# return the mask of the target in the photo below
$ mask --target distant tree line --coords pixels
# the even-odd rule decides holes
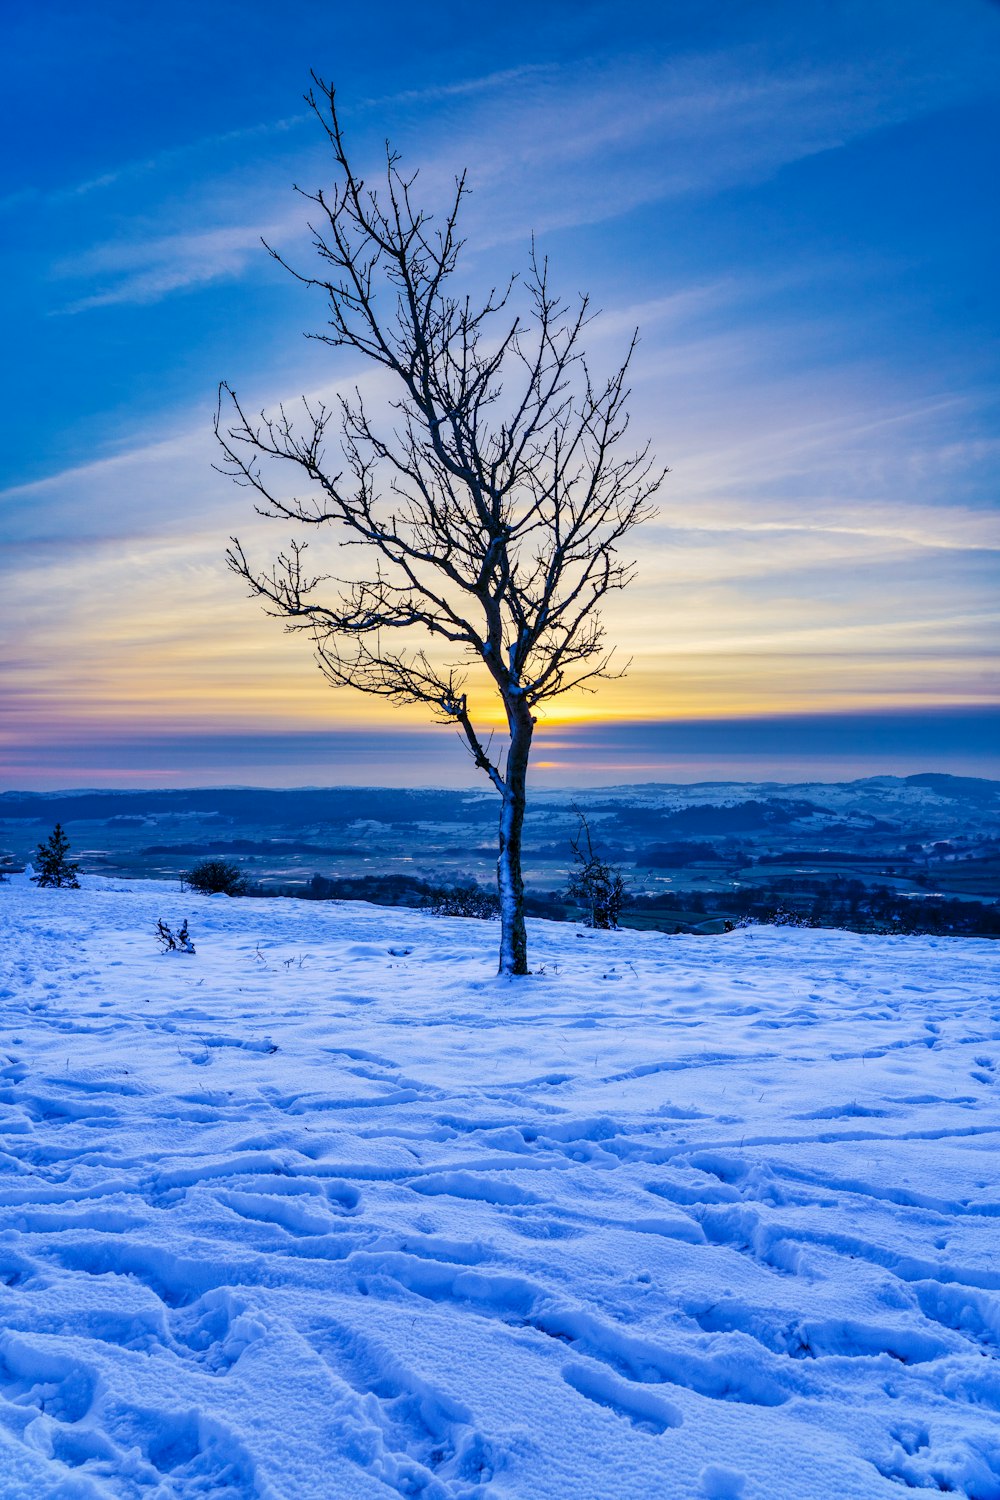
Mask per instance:
[[[494,917],[499,915],[499,904],[495,893],[469,879],[450,884],[435,883],[404,874],[367,875],[341,878],[314,874],[307,886],[255,892],[263,895],[286,894],[312,900],[366,901],[379,905],[431,909],[442,915],[464,915],[478,917]],[[545,894],[525,894],[526,915],[564,921],[567,910],[557,892]]]
[[[886,934],[929,934],[1000,937],[1000,903],[986,903],[942,895],[908,896],[884,885],[869,885],[855,878],[834,878],[827,881],[803,881],[792,885],[745,886],[725,891],[694,891],[672,890],[669,894],[637,895],[632,902],[635,912],[653,916],[667,907],[677,914],[676,930],[693,930],[705,923],[685,921],[681,914],[747,923],[810,926]]]

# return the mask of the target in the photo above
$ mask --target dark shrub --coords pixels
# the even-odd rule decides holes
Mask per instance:
[[[199,862],[183,877],[186,885],[192,890],[205,894],[225,894],[231,896],[247,895],[250,883],[246,875],[235,862],[222,859],[207,859]]]
[[[499,896],[474,884],[441,889],[437,894],[432,909],[433,915],[473,918],[484,920],[494,920],[499,918],[500,912]]]

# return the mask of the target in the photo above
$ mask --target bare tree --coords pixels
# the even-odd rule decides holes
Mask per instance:
[[[226,559],[272,615],[312,634],[326,679],[402,703],[426,704],[438,719],[458,727],[470,753],[501,797],[498,872],[501,913],[500,973],[527,974],[521,855],[527,772],[537,705],[595,679],[615,675],[597,607],[605,595],[628,585],[634,568],[617,553],[622,537],[652,514],[651,500],[662,479],[645,448],[623,454],[620,443],[628,424],[626,378],[635,338],[621,367],[608,380],[593,379],[580,341],[591,316],[587,296],[571,308],[551,292],[546,261],[532,253],[524,288],[527,312],[506,312],[517,278],[475,305],[453,287],[462,244],[457,225],[467,190],[463,173],[439,224],[413,201],[416,174],[406,177],[387,143],[384,181],[377,191],[368,188],[348,160],[333,90],[314,75],[307,101],[326,132],[338,173],[333,188],[303,195],[315,206],[314,245],[321,265],[305,276],[269,251],[299,281],[326,293],[327,331],[310,335],[331,346],[351,348],[387,372],[394,390],[386,417],[378,422],[357,390],[332,407],[303,398],[296,410],[250,416],[228,384],[221,387],[216,431],[228,460],[223,470],[258,492],[257,512],[308,526],[335,525],[342,545],[361,546],[372,560],[367,577],[344,580],[310,573],[297,540],[266,571],[255,570],[235,537]],[[472,720],[464,673],[472,662],[484,668],[502,704],[510,734],[505,758],[497,755]],[[289,496],[272,476],[285,464],[309,485],[303,496]],[[340,434],[337,465],[326,463],[327,433],[336,416]]]
[[[580,901],[586,910],[586,921],[592,928],[617,930],[622,909],[631,899],[627,887],[627,881],[620,868],[612,866],[595,851],[588,821],[580,809],[574,808],[578,818],[577,835],[571,841],[574,863],[566,891],[571,898]]]

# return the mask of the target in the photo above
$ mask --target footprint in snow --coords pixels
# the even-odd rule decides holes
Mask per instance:
[[[358,1424],[373,1427],[379,1453],[373,1468],[379,1478],[401,1494],[431,1494],[443,1500],[473,1500],[492,1479],[497,1460],[493,1444],[475,1427],[472,1410],[407,1369],[397,1356],[344,1324],[331,1322],[313,1328],[310,1341],[335,1378],[353,1390],[362,1401],[357,1413]]]
[[[656,1436],[683,1424],[683,1414],[677,1406],[645,1387],[625,1380],[605,1369],[595,1368],[579,1363],[570,1363],[562,1369],[563,1379],[582,1396],[626,1419],[637,1429]]]
[[[37,1407],[39,1412],[59,1421],[73,1423],[80,1421],[90,1409],[94,1399],[95,1377],[82,1362],[63,1355],[50,1353],[34,1347],[25,1337],[11,1334],[5,1337],[0,1345],[0,1391],[7,1402],[27,1407]]]

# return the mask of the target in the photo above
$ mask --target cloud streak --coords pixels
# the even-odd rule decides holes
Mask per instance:
[[[782,67],[751,48],[697,54],[665,62],[591,60],[572,66],[524,65],[452,83],[362,101],[354,110],[362,151],[370,151],[363,114],[460,99],[469,104],[460,121],[448,114],[443,132],[423,117],[424,147],[413,158],[432,197],[447,192],[456,172],[466,166],[474,189],[468,222],[478,255],[496,245],[617,218],[643,204],[755,183],[808,156],[840,148],[858,137],[974,91],[976,78],[959,79],[925,59],[915,73],[901,78],[870,63]],[[304,240],[306,212],[283,191],[266,190],[257,219],[241,223],[212,221],[220,201],[242,200],[222,179],[206,179],[183,232],[125,235],[58,262],[54,275],[105,283],[75,298],[64,311],[85,312],[122,303],[148,303],[207,283],[244,276],[262,235],[286,244]],[[181,154],[289,131],[308,117],[296,117],[225,133],[142,163],[117,169],[68,190],[78,195],[174,162]],[[322,182],[329,168],[314,144],[301,151],[295,173],[308,181],[308,165]]]
[[[252,259],[264,256],[263,239],[282,237],[285,225],[253,223],[177,234],[147,240],[110,242],[53,266],[54,277],[81,280],[98,280],[108,284],[55,310],[63,314],[76,314],[122,304],[142,305],[158,302],[172,293],[242,276]]]

